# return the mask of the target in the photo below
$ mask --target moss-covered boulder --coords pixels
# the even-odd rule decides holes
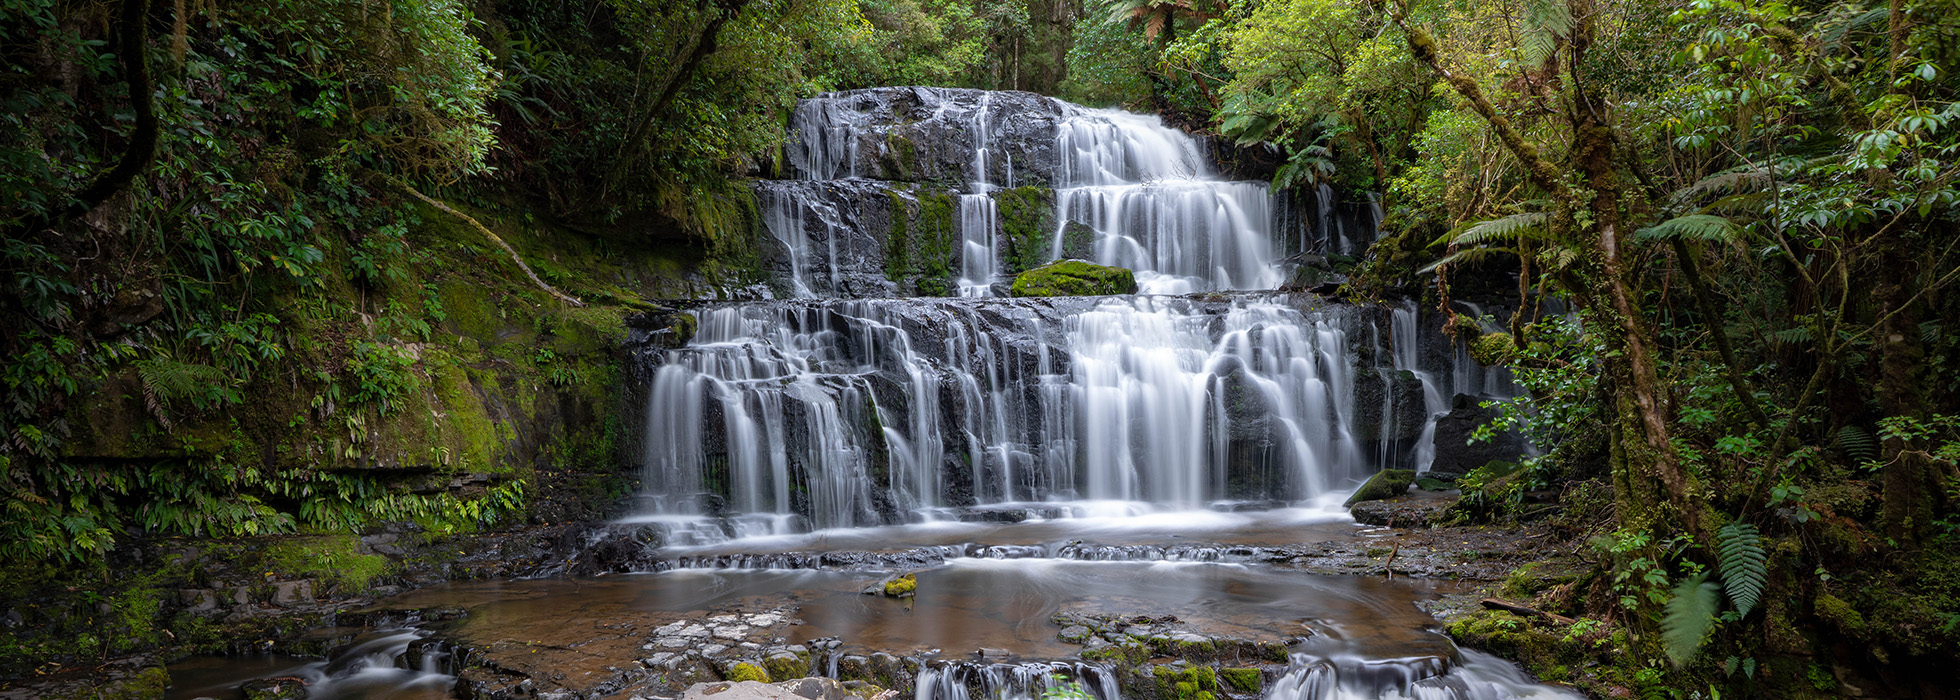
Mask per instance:
[[[1416,477],[1414,470],[1385,469],[1372,477],[1345,502],[1344,506],[1351,506],[1360,502],[1388,499],[1406,493]]]
[[[1071,259],[1059,261],[1024,272],[1016,278],[1011,288],[1012,296],[1019,297],[1094,296],[1133,294],[1139,290],[1134,273],[1128,269]]]
[[[916,574],[908,574],[886,581],[883,586],[883,594],[888,597],[899,598],[912,597],[916,592]]]

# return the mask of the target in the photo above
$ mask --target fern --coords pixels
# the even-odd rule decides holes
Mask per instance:
[[[1458,251],[1418,269],[1418,274],[1427,274],[1445,265],[1464,263],[1474,263],[1503,254],[1515,254],[1515,249],[1508,248],[1472,248]]]
[[[1653,241],[1684,238],[1727,243],[1737,240],[1737,227],[1725,217],[1708,214],[1692,214],[1673,218],[1649,228],[1640,230],[1637,235],[1640,240]]]
[[[1810,330],[1806,327],[1794,327],[1769,333],[1768,337],[1776,343],[1787,345],[1811,342],[1813,338]]]
[[[1459,246],[1479,245],[1500,241],[1509,241],[1520,235],[1536,238],[1530,234],[1542,233],[1543,225],[1551,219],[1549,214],[1542,212],[1526,212],[1479,223],[1466,229],[1455,237],[1452,243]]]
[[[1836,446],[1847,457],[1860,464],[1877,460],[1879,456],[1879,445],[1870,432],[1859,426],[1853,425],[1845,425],[1836,434]]]
[[[1719,601],[1720,584],[1707,581],[1707,573],[1703,572],[1685,580],[1675,588],[1673,598],[1666,604],[1661,627],[1661,637],[1667,654],[1676,666],[1683,666],[1692,659],[1698,651],[1703,639],[1715,621],[1715,614]]]
[[[1573,20],[1566,3],[1561,0],[1531,0],[1526,6],[1519,34],[1520,49],[1525,63],[1535,69],[1544,68],[1556,50],[1558,41],[1571,35]]]
[[[1758,528],[1753,523],[1733,522],[1718,530],[1718,555],[1724,586],[1740,617],[1746,617],[1761,598],[1767,574],[1766,555]]]

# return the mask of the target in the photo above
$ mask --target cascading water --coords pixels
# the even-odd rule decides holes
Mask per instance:
[[[776,533],[970,517],[974,508],[1050,502],[1075,503],[1063,514],[1199,508],[1225,501],[1294,502],[1339,491],[1381,466],[1427,467],[1434,453],[1430,422],[1449,408],[1440,371],[1461,391],[1463,370],[1423,364],[1423,336],[1415,309],[1369,310],[1302,303],[1269,294],[1194,299],[1156,296],[1039,300],[847,299],[886,296],[898,286],[895,264],[915,271],[942,263],[918,258],[935,215],[951,230],[945,293],[986,298],[1004,278],[1004,250],[1027,243],[1004,234],[1002,193],[1024,182],[1052,197],[1052,226],[1035,259],[1080,255],[1135,270],[1146,293],[1275,288],[1281,280],[1267,185],[1215,178],[1201,143],[1149,116],[1080,107],[1025,93],[908,88],[837,93],[802,102],[792,120],[788,170],[800,179],[762,182],[757,189],[786,289],[810,300],[699,307],[699,334],[684,348],[651,350],[645,447],[646,520],[668,519],[681,544],[732,534]],[[1357,239],[1342,230],[1331,189],[1320,188],[1321,236],[1346,252]],[[959,192],[933,193],[956,181]]]
[[[1378,367],[1360,367],[1354,343],[1387,334],[1400,344],[1415,344],[1410,325],[1341,305],[1302,309],[1280,299],[1254,296],[1227,301],[1150,297],[1050,300],[850,300],[735,304],[701,308],[698,334],[686,348],[653,350],[644,461],[654,517],[724,515],[765,532],[887,524],[945,517],[954,509],[1033,501],[1116,502],[1193,509],[1221,500],[1296,501],[1341,490],[1375,468],[1400,464],[1372,461],[1356,426],[1392,420],[1380,408],[1355,400],[1360,374],[1396,373],[1406,360],[1377,355]],[[1401,400],[1435,401],[1428,392]]]
[[[871,297],[892,295],[857,278],[884,274],[885,246],[913,244],[870,240],[862,233],[882,222],[887,227],[911,216],[900,203],[942,194],[957,199],[951,289],[961,296],[990,296],[1006,260],[999,203],[1004,191],[1024,185],[1040,189],[1053,205],[1045,245],[1020,257],[1043,261],[1075,256],[1135,270],[1144,293],[1274,289],[1284,278],[1274,256],[1274,212],[1267,183],[1223,181],[1213,173],[1200,142],[1149,117],[1115,110],[1094,110],[1031,94],[921,88],[836,93],[802,101],[792,118],[788,164],[797,180],[766,181],[758,185],[765,226],[774,240],[787,294],[802,297]]]

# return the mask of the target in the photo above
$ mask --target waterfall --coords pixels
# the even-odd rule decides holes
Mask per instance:
[[[1234,182],[1217,177],[1200,142],[1153,117],[1081,107],[1025,93],[925,88],[889,88],[829,94],[798,104],[786,164],[794,179],[763,181],[755,189],[778,290],[797,299],[697,306],[698,332],[685,347],[645,349],[644,518],[667,521],[669,542],[699,542],[744,535],[986,517],[986,509],[1017,508],[1046,517],[1300,502],[1346,490],[1378,468],[1428,465],[1435,455],[1433,427],[1452,390],[1500,391],[1507,382],[1471,363],[1424,360],[1424,329],[1415,308],[1351,308],[1268,292],[1281,280],[1272,198],[1264,182]],[[1135,270],[1144,296],[991,300],[1016,245],[1014,265],[1075,255]],[[1378,207],[1346,217],[1324,184],[1318,193],[1322,245],[1346,253],[1365,243],[1343,218],[1379,218]],[[1001,196],[1019,183],[1015,216],[1051,197],[1053,231],[1006,226]],[[915,286],[965,297],[894,299],[899,277],[929,267],[942,277]]]
[[[697,337],[684,348],[653,350],[645,437],[645,483],[658,494],[654,514],[703,515],[702,502],[717,503],[767,529],[850,527],[945,517],[963,508],[1029,501],[1118,502],[1196,509],[1227,500],[1301,500],[1347,488],[1354,479],[1387,464],[1372,460],[1355,437],[1357,373],[1395,372],[1414,355],[1413,324],[1400,320],[1383,330],[1371,315],[1336,305],[1307,310],[1264,296],[1212,302],[1163,296],[1056,300],[846,300],[751,303],[703,307]],[[1360,367],[1355,344],[1388,330],[1396,352],[1377,354],[1377,367]]]

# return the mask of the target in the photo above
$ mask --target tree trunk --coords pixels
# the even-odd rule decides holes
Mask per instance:
[[[1925,354],[1919,328],[1921,305],[1913,301],[1916,291],[1913,285],[1918,267],[1904,235],[1888,234],[1884,243],[1881,269],[1888,270],[1874,290],[1881,322],[1874,339],[1879,358],[1879,379],[1876,395],[1885,417],[1923,420],[1927,412],[1925,389]],[[1882,442],[1882,456],[1886,464],[1882,477],[1883,491],[1882,528],[1896,546],[1914,548],[1928,532],[1936,513],[1935,500],[1942,492],[1934,466],[1921,446],[1893,436]]]
[[[699,33],[692,35],[675,70],[671,72],[661,85],[654,101],[643,111],[621,146],[618,157],[605,175],[600,196],[605,197],[617,189],[651,136],[654,125],[681,88],[704,59],[716,50],[719,28],[739,14],[751,0],[713,0],[712,4],[703,2],[703,8],[713,13]]]
[[[24,220],[8,233],[10,238],[23,238],[60,225],[66,221],[86,214],[125,188],[153,162],[159,136],[159,126],[154,107],[154,89],[147,60],[147,18],[150,0],[123,0],[119,26],[118,56],[127,77],[129,98],[135,118],[135,129],[130,136],[130,143],[114,167],[98,176],[90,185],[74,195],[66,206],[52,208],[42,215]]]

